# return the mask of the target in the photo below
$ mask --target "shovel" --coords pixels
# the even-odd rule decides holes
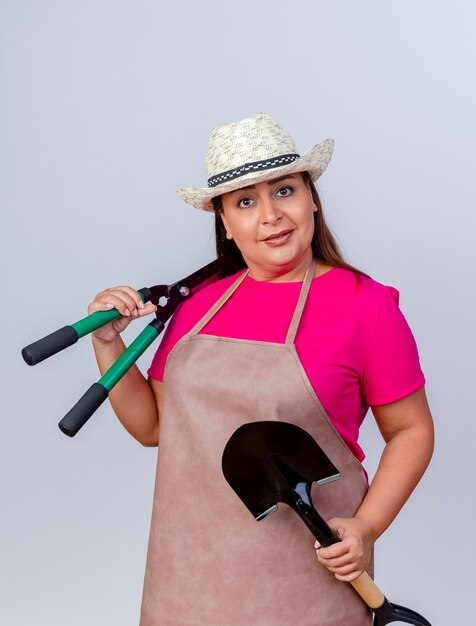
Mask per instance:
[[[311,497],[311,486],[313,482],[324,484],[339,478],[339,472],[309,433],[297,426],[284,422],[261,421],[245,424],[238,428],[226,444],[222,459],[224,477],[258,522],[277,510],[279,502],[286,503],[298,514],[311,532],[323,547],[336,543],[340,540],[314,508]],[[394,622],[400,622],[421,626],[432,626],[426,619],[414,611],[388,601],[367,573],[363,572],[358,578],[350,583],[374,614],[374,626],[382,626]]]

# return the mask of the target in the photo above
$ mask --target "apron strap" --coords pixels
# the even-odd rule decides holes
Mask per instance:
[[[195,334],[199,332],[210,320],[225,303],[228,299],[238,287],[244,279],[248,273],[250,269],[246,269],[234,282],[204,316],[197,323],[188,334]]]
[[[294,344],[295,338],[299,325],[303,311],[314,276],[316,267],[316,259],[313,257],[305,276],[301,289],[299,297],[288,331],[286,339],[286,344]]]

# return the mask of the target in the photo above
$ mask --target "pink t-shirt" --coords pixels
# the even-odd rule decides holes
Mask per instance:
[[[365,455],[357,443],[360,426],[370,406],[380,405],[396,401],[424,386],[425,378],[420,366],[416,343],[406,320],[398,306],[399,292],[393,287],[384,285],[364,276],[358,285],[355,273],[346,269],[335,268],[313,279],[296,338],[296,349],[306,372],[315,391],[333,424],[357,458],[362,461]],[[298,282],[281,283],[257,281],[247,276],[225,304],[200,332],[217,336],[284,343],[289,325],[298,299],[302,283]],[[180,306],[170,321],[148,371],[150,377],[162,381],[165,364],[169,353],[177,341],[198,322],[244,269],[235,274],[206,285]]]

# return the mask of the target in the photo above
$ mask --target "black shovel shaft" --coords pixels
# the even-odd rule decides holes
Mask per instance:
[[[301,518],[316,539],[318,540],[322,547],[327,547],[339,542],[340,540],[321,516],[317,512],[310,501],[310,497],[306,503],[307,498],[294,492],[294,498],[289,498],[286,502]]]

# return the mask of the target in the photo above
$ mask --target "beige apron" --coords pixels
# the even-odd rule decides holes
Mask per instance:
[[[371,613],[347,583],[340,582],[318,562],[313,547],[314,539],[298,515],[283,503],[273,515],[258,523],[225,481],[221,468],[222,452],[230,436],[243,423],[262,420],[291,422],[305,429],[313,436],[341,473],[339,481],[321,486],[313,485],[313,501],[324,519],[335,516],[350,517],[354,515],[367,491],[367,482],[361,465],[334,428],[313,389],[297,354],[294,341],[315,269],[314,260],[306,274],[285,344],[227,338],[198,333],[239,286],[247,272],[242,274],[192,330],[177,343],[168,358],[164,375],[164,406],[160,418],[160,446],[142,604],[140,626],[369,626],[372,622]]]

